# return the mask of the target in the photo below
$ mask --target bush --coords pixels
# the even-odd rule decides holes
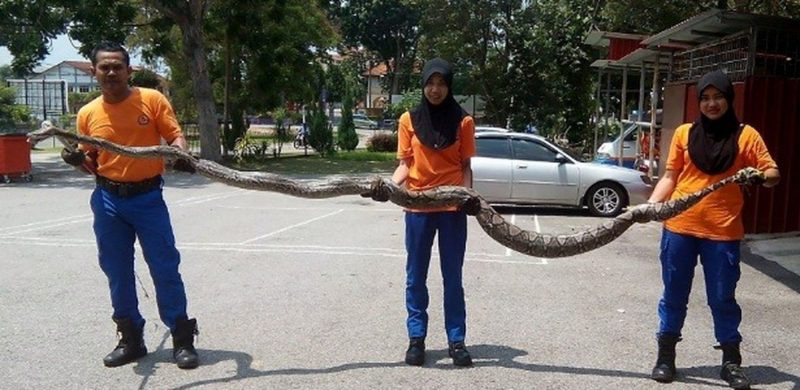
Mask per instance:
[[[268,149],[268,145],[267,141],[258,139],[248,134],[245,135],[237,139],[233,149],[235,161],[240,162],[249,157],[264,157]]]
[[[396,152],[398,143],[397,136],[396,134],[377,134],[368,139],[367,144],[367,150],[371,152]]]

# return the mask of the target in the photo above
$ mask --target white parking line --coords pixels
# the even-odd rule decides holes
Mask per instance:
[[[22,225],[13,226],[5,227],[0,228],[0,232],[3,232],[11,230],[21,229],[51,224],[54,223],[72,223],[78,221],[82,221],[86,218],[91,216],[91,214],[84,214],[80,215],[76,215],[67,217],[58,218],[44,221],[39,221]],[[16,234],[12,232],[7,234]]]
[[[516,225],[516,214],[513,214],[511,215],[510,224],[515,225]],[[512,251],[510,248],[506,248],[505,255],[506,257],[510,257],[512,252]]]
[[[232,197],[243,193],[249,190],[239,189],[237,190],[220,193],[206,195],[186,198],[176,201],[169,204],[171,206],[179,206],[194,205],[216,200]]]
[[[332,209],[332,207],[272,207],[268,206],[262,207],[232,206],[216,206],[221,209],[246,210],[253,210],[276,211],[327,211]],[[342,209],[347,210],[373,212],[395,212],[399,213],[402,211],[397,208],[373,208],[354,207]]]
[[[259,236],[239,243],[240,245],[244,244],[248,244],[273,235],[295,228],[301,226],[308,224],[312,222],[326,218],[340,213],[344,211],[344,209],[338,209],[337,211],[330,213],[326,214],[322,216],[310,219],[303,222],[280,229],[276,231]]]
[[[541,228],[539,222],[538,215],[536,214],[534,214],[534,224],[535,232],[540,233],[541,233]],[[544,258],[540,258],[541,263],[544,265],[548,264],[547,260]]]
[[[337,255],[360,257],[379,257],[405,259],[406,255],[405,251],[391,248],[345,247],[311,245],[278,245],[256,244],[241,244],[218,242],[207,243],[203,242],[191,242],[176,245],[180,251],[255,253],[277,253]],[[14,237],[7,240],[0,241],[0,245],[22,245],[28,247],[36,246],[40,247],[75,248],[95,248],[95,241],[82,239],[56,239],[48,237]],[[500,255],[485,253],[467,253],[465,262],[474,262],[508,264],[537,265],[543,265],[542,261],[506,260]],[[432,259],[438,258],[438,252],[434,251],[432,255]]]

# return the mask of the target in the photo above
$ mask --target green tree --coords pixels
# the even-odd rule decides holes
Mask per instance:
[[[323,109],[316,107],[312,111],[311,116],[309,140],[310,146],[323,156],[329,156],[335,153],[332,129],[329,123],[326,115]]]
[[[390,71],[388,77],[391,94],[398,94],[401,90],[401,83],[404,75],[406,80],[413,69],[416,58],[417,43],[420,37],[420,30],[419,26],[422,10],[417,1],[413,0],[331,0],[332,17],[340,26],[345,43],[351,46],[361,45],[367,49],[377,54],[377,60],[384,63]]]
[[[159,88],[161,85],[161,81],[159,77],[156,73],[151,70],[144,68],[134,72],[131,77],[131,85],[141,87],[155,89]]]
[[[169,21],[177,25],[181,33],[183,59],[189,68],[198,115],[201,145],[201,157],[217,161],[220,156],[220,142],[210,81],[207,69],[203,27],[208,1],[200,0],[177,1],[168,0],[10,0],[0,2],[0,18],[5,21],[0,28],[0,46],[7,46],[14,57],[12,65],[16,72],[30,71],[48,52],[49,42],[59,34],[67,32],[69,36],[81,42],[80,52],[86,57],[98,42],[106,40],[121,43],[131,34],[138,13],[157,15],[157,19]]]
[[[13,128],[17,125],[29,123],[31,120],[29,109],[25,106],[16,104],[16,93],[14,89],[0,85],[0,131],[9,128]]]
[[[14,78],[13,73],[13,71],[10,65],[4,65],[0,66],[0,84],[4,85],[5,81],[9,79]]]
[[[101,95],[101,91],[92,91],[83,93],[77,92],[68,94],[69,110],[70,113],[77,113],[80,109],[82,107],[96,98]]]
[[[359,140],[353,120],[353,99],[349,93],[346,93],[343,100],[341,112],[341,121],[338,128],[337,137],[337,145],[341,150],[350,151],[354,150],[358,146]]]

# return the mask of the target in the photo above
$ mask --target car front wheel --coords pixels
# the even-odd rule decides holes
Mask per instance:
[[[621,213],[623,208],[627,205],[627,196],[623,188],[616,184],[612,183],[600,183],[591,188],[587,193],[586,203],[592,215],[603,217],[613,217]]]

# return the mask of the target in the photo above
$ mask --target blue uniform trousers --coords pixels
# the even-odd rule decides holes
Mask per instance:
[[[98,249],[99,264],[108,279],[114,318],[129,318],[140,327],[144,326],[145,321],[139,311],[134,270],[134,241],[138,238],[154,284],[160,317],[170,330],[174,331],[177,317],[186,316],[187,304],[184,287],[179,271],[180,255],[175,245],[175,241],[168,211],[162,196],[161,188],[130,197],[119,197],[99,187],[93,191],[90,203],[94,214],[94,227]]]
[[[464,341],[466,333],[466,315],[462,275],[467,235],[466,213],[453,211],[424,213],[406,212],[405,216],[406,230],[405,246],[407,251],[406,278],[406,305],[408,314],[407,325],[409,338],[424,338],[427,334],[429,297],[426,282],[434,237],[438,231],[438,247],[440,255],[440,265],[443,278],[444,296],[443,300],[445,325],[448,341],[455,342]]]
[[[664,291],[658,306],[660,322],[659,334],[680,336],[687,311],[687,306],[698,255],[703,268],[706,287],[707,302],[711,310],[714,324],[715,337],[719,343],[737,343],[742,339],[738,329],[741,322],[741,310],[735,299],[735,289],[740,276],[740,241],[722,241],[698,238],[669,231],[664,229],[662,235],[660,260],[662,265],[662,275]]]

